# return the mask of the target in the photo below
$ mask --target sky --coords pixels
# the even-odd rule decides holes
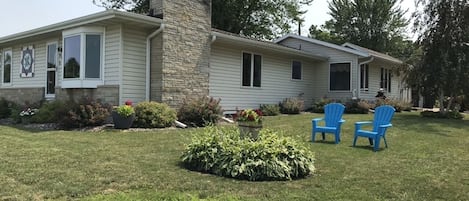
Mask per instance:
[[[104,11],[104,9],[93,4],[91,0],[0,0],[0,19],[2,19],[2,28],[0,28],[0,37],[2,37],[29,30],[72,19],[94,13]],[[305,15],[305,23],[302,29],[302,35],[306,36],[309,28],[312,24],[321,25],[326,21],[330,19],[328,12],[328,0],[314,0],[310,6],[304,7],[307,12]],[[407,17],[409,17],[414,8],[413,3],[414,0],[403,0],[401,7],[409,10]]]

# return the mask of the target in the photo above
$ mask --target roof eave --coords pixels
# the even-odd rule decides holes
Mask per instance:
[[[378,54],[372,52],[368,52],[369,51],[360,46],[353,44],[349,42],[347,42],[342,45],[342,46],[347,47],[347,46],[354,49],[357,49],[357,51],[367,51],[369,55],[373,57],[388,61],[389,62],[396,64],[404,64],[404,62],[400,60],[389,55],[384,55],[388,57],[384,57]],[[382,53],[375,51],[373,51],[382,54],[384,53]]]
[[[138,14],[120,11],[110,9],[108,10],[85,16],[57,23],[34,29],[27,31],[14,34],[0,38],[0,44],[13,41],[35,36],[61,30],[84,25],[109,19],[116,18],[120,18],[141,23],[149,24],[153,24],[157,25],[162,23],[162,19],[142,15]]]
[[[324,56],[320,55],[311,54],[303,51],[287,47],[274,43],[266,42],[262,41],[258,41],[246,38],[231,35],[218,32],[214,31],[212,31],[212,35],[218,37],[223,38],[242,43],[255,45],[255,46],[268,48],[270,49],[274,49],[278,51],[285,52],[301,56],[312,58],[316,60],[324,61],[328,61],[329,57]]]
[[[367,57],[371,56],[369,54],[364,52],[358,51],[351,49],[338,45],[323,41],[315,39],[297,35],[295,34],[288,34],[275,40],[273,41],[277,44],[287,39],[288,38],[292,38],[305,41],[308,42],[319,45],[345,52],[356,55],[362,57]]]

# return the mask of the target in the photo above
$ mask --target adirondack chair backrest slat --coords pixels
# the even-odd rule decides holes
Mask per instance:
[[[328,127],[336,127],[338,126],[338,122],[342,119],[343,112],[344,114],[345,107],[343,104],[337,103],[330,103],[325,106],[325,125]]]
[[[395,112],[395,109],[391,106],[387,105],[383,105],[376,108],[375,111],[373,123],[373,130],[374,132],[378,132],[379,130],[379,126],[381,125],[385,125],[391,123],[391,120]]]

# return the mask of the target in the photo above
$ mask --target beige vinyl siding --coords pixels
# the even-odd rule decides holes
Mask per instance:
[[[120,102],[122,103],[126,100],[131,100],[134,102],[140,102],[145,100],[146,74],[146,33],[142,30],[137,29],[133,27],[123,27],[123,58],[121,90],[122,90],[121,98]]]
[[[24,43],[20,45],[16,45],[6,48],[11,48],[12,52],[12,68],[11,70],[12,74],[11,85],[4,85],[0,87],[5,88],[44,88],[46,81],[46,67],[47,69],[46,60],[46,43],[50,41],[47,40],[40,40],[42,41],[37,41],[29,43]],[[25,78],[20,78],[21,66],[21,52],[23,47],[33,46],[34,52],[34,73],[33,77]],[[3,65],[2,68],[3,71]]]
[[[307,58],[300,58],[283,54],[277,54],[259,50],[225,45],[221,44],[212,44],[212,50],[210,62],[210,88],[210,96],[217,98],[221,98],[221,104],[223,109],[228,112],[238,109],[253,108],[259,108],[260,104],[276,104],[285,99],[291,97],[298,97],[301,93],[306,107],[310,106],[314,91],[312,87],[313,83],[313,79],[317,65],[314,61]],[[241,87],[242,65],[242,52],[257,54],[262,56],[261,77],[261,87]],[[303,80],[291,80],[291,63],[293,60],[302,61],[302,74]]]
[[[381,74],[381,68],[393,69],[389,66],[390,65],[383,62],[371,62],[369,65],[369,91],[360,91],[360,97],[361,99],[370,100],[375,100],[375,97],[377,93],[380,88]],[[400,90],[399,85],[400,79],[396,74],[394,71],[391,80],[391,93],[385,91],[385,96],[388,98],[395,99],[399,99],[400,97]]]
[[[104,39],[105,44],[104,45],[105,52],[104,57],[104,77],[103,77],[105,85],[119,85],[120,75],[119,71],[121,62],[121,39],[122,35],[121,30],[121,25],[116,25],[114,26],[110,26],[106,28]]]
[[[332,99],[348,99],[352,98],[352,93],[355,88],[358,92],[359,86],[358,79],[358,56],[347,52],[324,46],[315,44],[301,40],[292,38],[288,38],[283,40],[280,44],[314,54],[325,55],[329,57],[329,61],[321,63],[316,72],[314,79],[314,86],[315,92],[314,97],[317,99],[324,97]],[[330,64],[333,63],[351,63],[351,80],[350,91],[330,91],[329,88]]]

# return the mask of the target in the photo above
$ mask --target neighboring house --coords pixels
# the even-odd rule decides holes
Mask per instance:
[[[176,108],[186,99],[198,96],[210,96],[220,98],[223,109],[228,112],[245,108],[258,108],[260,104],[273,104],[290,97],[298,97],[304,100],[306,107],[310,107],[312,101],[324,97],[339,99],[363,98],[373,100],[379,88],[384,88],[388,97],[407,100],[409,98],[398,77],[391,71],[403,62],[389,56],[348,43],[340,46],[317,40],[295,35],[287,35],[274,42],[259,41],[220,31],[211,29],[210,1],[180,0],[182,1],[150,0],[152,16],[148,16],[114,10],[110,10],[17,34],[0,38],[0,97],[21,103],[31,103],[46,99],[76,99],[86,96],[116,105],[122,104],[129,99],[135,102],[150,100],[164,102]]]

